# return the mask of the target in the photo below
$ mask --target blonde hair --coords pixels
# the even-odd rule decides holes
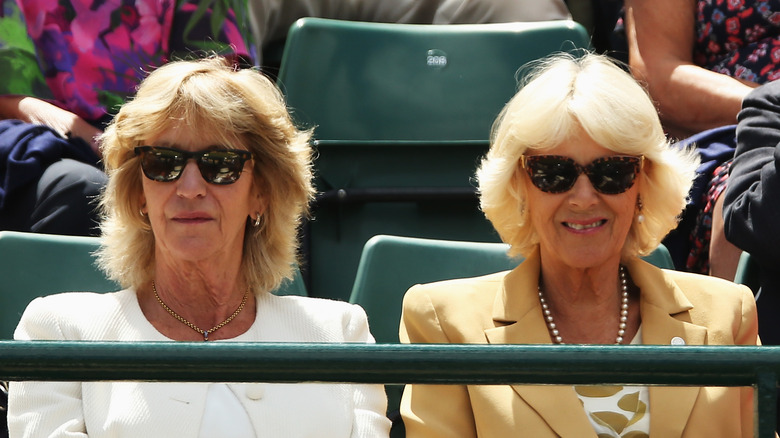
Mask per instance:
[[[101,199],[103,218],[101,225],[103,246],[98,253],[99,264],[109,277],[126,287],[138,287],[154,279],[154,237],[148,220],[139,213],[142,189],[139,157],[134,156],[134,147],[143,145],[179,122],[217,137],[225,147],[246,147],[253,155],[253,169],[251,175],[254,185],[262,194],[267,204],[258,227],[252,226],[252,220],[248,216],[245,232],[242,272],[247,282],[256,293],[273,290],[285,279],[291,278],[298,248],[297,231],[303,216],[308,214],[308,205],[313,196],[310,131],[298,131],[290,118],[283,96],[274,83],[257,71],[249,69],[237,70],[223,58],[213,57],[197,61],[176,61],[165,65],[152,72],[141,84],[134,99],[124,105],[102,135],[103,159],[109,180]]]
[[[645,156],[644,166],[638,178],[639,196],[645,221],[640,224],[634,220],[623,249],[623,258],[645,255],[654,250],[669,231],[676,227],[698,167],[698,157],[694,151],[672,147],[664,135],[657,111],[646,90],[627,73],[606,56],[587,53],[580,57],[568,54],[555,55],[532,65],[525,84],[504,108],[493,125],[490,149],[477,171],[481,208],[503,240],[511,245],[510,255],[527,254],[539,244],[539,237],[530,222],[526,202],[527,178],[523,177],[519,164],[520,157],[530,150],[543,150],[555,147],[581,129],[598,144],[620,154]]]

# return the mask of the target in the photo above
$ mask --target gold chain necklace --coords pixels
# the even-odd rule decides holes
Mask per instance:
[[[245,293],[241,303],[237,309],[225,320],[208,330],[201,329],[197,326],[178,314],[166,305],[161,299],[156,289],[155,283],[153,280],[152,285],[153,291],[156,298],[160,305],[170,314],[180,322],[186,325],[195,331],[203,335],[204,337],[204,341],[208,341],[208,335],[223,327],[233,320],[244,308],[249,294],[249,288]]]

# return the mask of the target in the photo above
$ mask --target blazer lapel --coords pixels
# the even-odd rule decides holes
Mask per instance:
[[[506,276],[501,287],[496,295],[493,311],[494,327],[485,330],[486,340],[492,344],[552,344],[538,299],[537,289],[540,266],[538,250]],[[526,385],[512,385],[513,390],[530,406],[537,412],[557,435],[564,437],[597,437],[584,412],[582,405],[572,387],[568,385],[536,386]]]
[[[694,307],[673,281],[662,271],[638,259],[629,263],[629,271],[634,281],[641,289],[640,307],[642,326],[643,344],[654,345],[704,345],[707,335],[707,328],[690,323],[689,311]],[[650,391],[650,411],[651,430],[655,436],[681,436],[700,391],[700,387],[667,387],[651,386]]]

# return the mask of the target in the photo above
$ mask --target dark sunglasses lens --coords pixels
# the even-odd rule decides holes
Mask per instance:
[[[179,177],[186,161],[185,157],[176,151],[164,149],[153,148],[144,151],[142,155],[141,167],[146,177],[152,180],[164,182],[172,181]]]
[[[214,151],[203,154],[198,160],[198,165],[203,178],[207,181],[214,184],[230,184],[236,182],[241,174],[246,159],[236,152],[230,151]]]
[[[596,190],[606,194],[619,194],[624,192],[633,186],[637,174],[638,166],[638,159],[631,157],[611,157],[594,161],[591,165],[588,174],[590,180]]]
[[[574,184],[578,176],[577,168],[573,161],[555,157],[537,156],[527,157],[526,167],[527,166],[532,183],[542,191],[550,193],[560,193],[569,190]]]

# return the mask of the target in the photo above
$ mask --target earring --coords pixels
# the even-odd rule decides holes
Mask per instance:
[[[144,213],[143,209],[139,209],[139,214],[143,217],[147,216],[146,215],[146,213]]]
[[[254,222],[254,226],[257,227],[259,227],[261,223],[261,215],[258,213]]]
[[[637,216],[637,223],[642,224],[643,224],[645,220],[645,216],[642,213],[643,208],[643,204],[640,196],[637,197],[637,202],[636,207],[639,213]]]

